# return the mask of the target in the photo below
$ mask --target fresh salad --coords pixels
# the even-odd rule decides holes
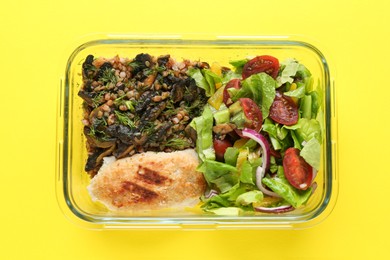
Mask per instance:
[[[198,87],[203,88],[209,99],[200,116],[194,118],[190,125],[196,132],[196,150],[201,161],[198,170],[203,173],[208,185],[208,190],[202,198],[202,210],[220,215],[236,215],[246,212],[256,212],[279,213],[293,210],[306,204],[316,187],[315,178],[320,166],[321,147],[323,136],[322,115],[322,94],[320,85],[313,89],[314,81],[309,69],[294,59],[288,59],[282,62],[273,56],[264,55],[246,59],[231,61],[232,70],[213,63],[209,68],[192,68],[186,73],[195,80]]]

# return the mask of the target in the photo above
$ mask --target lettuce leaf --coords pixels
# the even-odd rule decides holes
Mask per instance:
[[[234,147],[228,147],[225,152],[224,157],[224,162],[230,165],[235,166],[237,162],[237,160],[239,153],[239,149]]]
[[[306,90],[304,85],[300,86],[297,89],[288,91],[283,93],[284,95],[297,98],[301,98],[305,96]]]
[[[313,85],[313,78],[311,77],[311,73],[303,64],[299,64],[299,65],[298,69],[296,73],[296,77],[300,78],[305,86],[306,92],[307,93],[311,92]]]
[[[237,73],[241,74],[242,72],[242,70],[244,66],[249,60],[250,59],[243,59],[239,60],[236,60],[228,62],[233,66],[235,67],[235,73]]]
[[[202,115],[193,119],[190,124],[191,127],[196,130],[197,134],[196,146],[196,150],[200,159],[203,161],[207,159],[210,160],[215,160],[215,152],[213,146],[212,134],[213,120],[213,116],[210,106],[206,105],[202,114]]]
[[[296,136],[295,132],[292,130],[291,129],[290,133],[294,143],[294,148],[296,148],[300,150],[301,150],[301,144],[297,137]]]
[[[304,145],[300,153],[300,154],[304,159],[307,163],[317,170],[319,170],[320,166],[320,162],[321,146],[317,139],[316,138],[312,138]]]
[[[209,86],[210,92],[210,96],[211,96],[215,93],[216,89],[215,84],[217,83],[221,83],[221,77],[216,74],[210,70],[208,69],[203,69],[202,72],[205,79]]]
[[[210,97],[211,96],[215,93],[215,88],[216,78],[220,77],[208,70],[204,70],[203,74],[202,71],[198,68],[190,68],[187,72],[188,75],[195,80],[197,86],[205,90],[206,96]]]
[[[246,97],[250,98],[257,104],[258,104],[261,109],[264,118],[268,117],[270,108],[275,97],[275,88],[277,87],[276,82],[273,78],[266,73],[262,72],[263,73],[254,74],[242,81],[242,87],[232,95],[232,100],[236,101],[240,98]]]
[[[309,198],[311,194],[312,189],[310,187],[306,190],[299,190],[290,185],[287,179],[285,178],[283,168],[282,166],[279,166],[277,174],[277,177],[273,178],[263,178],[262,182],[273,191],[282,197],[286,201],[291,204],[295,209],[306,203]]]
[[[278,86],[280,86],[288,82],[288,83],[292,83],[294,80],[294,78],[293,78],[296,74],[298,70],[299,66],[299,62],[294,59],[288,59],[281,63],[281,65],[282,69],[280,74],[281,75],[277,77],[277,82]]]
[[[244,193],[238,196],[236,200],[236,204],[241,205],[249,205],[253,203],[257,203],[263,200],[264,197],[262,192],[258,190],[253,190]]]
[[[241,167],[241,171],[240,180],[242,183],[255,184],[254,182],[253,167],[250,163],[250,162],[246,160],[242,165]]]
[[[221,83],[224,85],[225,85],[231,80],[236,78],[241,79],[242,77],[242,75],[241,74],[230,70],[231,71],[229,71],[225,73],[224,72],[221,79]]]
[[[262,192],[256,189],[256,187],[254,186],[239,184],[235,184],[228,192],[219,194],[212,197],[208,199],[202,198],[203,203],[202,207],[205,211],[212,212],[216,214],[227,215],[240,213],[244,210],[248,212],[249,211],[254,211],[253,207],[253,203],[259,204],[262,201],[264,197]]]
[[[316,138],[321,145],[322,141],[322,135],[320,123],[316,120],[314,119],[300,118],[297,124],[290,126],[282,126],[287,129],[294,130],[296,135],[299,139],[302,144],[303,141],[308,142],[311,138]]]
[[[301,116],[302,118],[311,119],[312,117],[312,96],[310,95],[304,95],[302,99],[301,100],[300,108]]]
[[[232,187],[238,183],[239,179],[237,168],[233,166],[227,164],[212,160],[206,160],[198,167],[198,171],[203,173],[206,180],[209,184],[213,184],[223,193],[229,191]]]

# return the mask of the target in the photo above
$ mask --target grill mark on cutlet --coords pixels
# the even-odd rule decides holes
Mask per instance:
[[[161,185],[165,183],[165,182],[170,179],[160,174],[156,171],[146,167],[140,165],[138,170],[137,173],[136,178],[146,183],[156,185]]]
[[[158,194],[153,191],[143,187],[135,183],[128,181],[124,181],[123,180],[122,185],[123,190],[130,192],[133,198],[134,198],[134,202],[139,202],[143,201],[145,202],[150,201],[158,197]]]

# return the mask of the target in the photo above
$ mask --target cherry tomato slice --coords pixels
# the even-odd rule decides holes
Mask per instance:
[[[242,75],[243,79],[245,79],[250,76],[257,73],[264,72],[266,73],[275,79],[276,79],[277,76],[279,71],[279,63],[278,59],[272,56],[266,55],[261,55],[263,56],[258,56],[248,61],[244,66],[242,71]]]
[[[257,132],[259,132],[262,126],[263,117],[260,109],[257,105],[252,99],[248,98],[240,98],[239,100],[241,104],[243,110],[246,117],[249,121],[244,124],[244,126],[248,128],[253,129]]]
[[[276,94],[275,98],[270,108],[269,117],[275,121],[275,122],[286,125],[293,125],[297,123],[298,121],[298,107],[293,100],[289,97],[282,94],[281,92],[277,91]]]
[[[225,138],[224,140],[214,139],[213,143],[214,151],[215,149],[216,159],[219,161],[224,161],[224,155],[228,147],[232,147],[232,143],[228,140]]]
[[[223,101],[225,104],[225,105],[229,107],[234,102],[230,99],[230,95],[228,91],[226,91],[230,88],[240,89],[240,79],[231,79],[226,85],[223,92]]]
[[[239,100],[245,116],[247,120],[244,124],[244,127],[252,129],[258,132],[261,130],[263,118],[261,110],[253,100],[249,98],[240,98]],[[243,137],[242,132],[243,131],[239,129],[235,129],[236,133],[241,137]]]
[[[289,147],[285,152],[283,160],[283,167],[285,176],[291,185],[296,188],[301,190],[305,190],[310,187],[312,180],[313,175],[312,171],[312,167],[301,157],[299,153],[299,149],[293,147]]]

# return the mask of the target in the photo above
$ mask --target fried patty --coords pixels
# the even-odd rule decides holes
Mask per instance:
[[[116,211],[138,211],[153,210],[169,208],[182,208],[190,206],[195,206],[199,201],[200,196],[205,192],[206,184],[202,173],[195,171],[199,163],[197,153],[192,149],[167,153],[165,152],[147,152],[140,154],[106,163],[102,166],[97,175],[92,179],[88,189],[94,202],[98,201],[105,205],[108,209]]]

